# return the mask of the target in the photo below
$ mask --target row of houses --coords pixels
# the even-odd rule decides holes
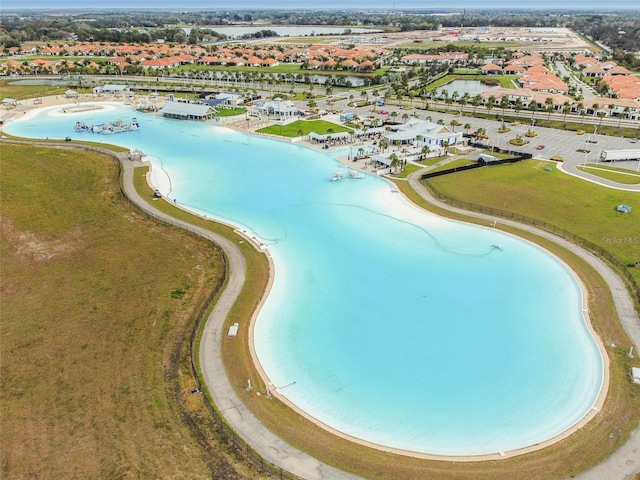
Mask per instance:
[[[534,102],[539,110],[550,110],[554,112],[563,112],[566,106],[568,113],[591,115],[608,117],[612,116],[629,118],[635,120],[640,118],[640,101],[633,99],[629,99],[602,97],[596,97],[576,102],[573,98],[561,93],[544,92],[526,88],[509,89],[505,88],[499,88],[480,93],[481,100],[480,104],[485,105],[492,103],[493,107],[501,108],[503,97],[507,99],[507,108],[513,108],[517,105],[523,110],[530,109]]]
[[[313,45],[309,46],[289,45],[254,46],[246,45],[215,46],[207,48],[193,45],[139,44],[79,43],[70,45],[66,44],[54,46],[36,46],[18,51],[16,47],[6,50],[0,49],[0,55],[9,56],[20,54],[36,54],[46,56],[79,56],[108,58],[108,63],[122,69],[134,65],[139,65],[145,68],[167,69],[188,63],[207,65],[270,67],[285,63],[304,63],[307,68],[327,69],[336,68],[361,71],[374,69],[390,51],[379,46],[353,46],[348,48],[332,45]]]

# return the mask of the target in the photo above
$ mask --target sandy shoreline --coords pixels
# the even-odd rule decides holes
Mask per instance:
[[[588,327],[598,344],[603,357],[605,378],[595,406],[577,423],[568,429],[547,441],[528,447],[516,450],[487,455],[469,456],[447,456],[423,454],[386,447],[352,437],[323,424],[299,409],[276,391],[274,393],[282,401],[309,420],[327,430],[348,440],[374,448],[398,454],[427,459],[455,461],[469,461],[492,460],[510,457],[541,449],[553,444],[567,437],[584,426],[594,417],[603,405],[608,385],[608,359],[602,343],[595,333],[588,318],[588,312],[586,307],[588,303],[587,293],[582,283],[578,279],[583,293],[583,306],[585,313]],[[135,100],[125,100],[113,98],[93,98],[77,102],[73,102],[62,96],[55,97],[43,97],[41,103],[23,102],[14,109],[0,111],[0,119],[5,123],[21,117],[31,110],[35,109],[58,106],[62,107],[66,106],[77,107],[84,105],[105,103],[136,104]],[[270,138],[291,143],[279,137],[254,133],[257,123],[264,127],[264,122],[249,122],[243,121],[239,122],[226,118],[223,122],[208,121],[207,123],[234,129],[246,134]],[[252,318],[250,330],[250,348],[254,363],[263,379],[269,379],[261,368],[253,347],[253,325],[262,305],[262,301]],[[349,160],[346,154],[335,157],[341,165],[366,171],[368,167],[363,158],[355,162]],[[345,147],[344,145],[324,150],[320,144],[304,141],[294,143],[318,150],[322,150],[328,153]],[[411,202],[407,201],[407,208],[416,208]],[[273,277],[273,264],[269,255],[268,256]],[[268,290],[263,298],[263,303],[268,294]],[[365,141],[364,146],[369,146]],[[157,106],[161,107],[160,101]]]

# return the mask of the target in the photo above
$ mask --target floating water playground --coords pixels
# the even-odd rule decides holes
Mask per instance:
[[[75,126],[75,132],[87,132],[101,134],[109,134],[120,133],[130,131],[134,131],[139,129],[139,122],[135,117],[128,123],[120,119],[102,124],[97,124],[93,125],[78,121]]]

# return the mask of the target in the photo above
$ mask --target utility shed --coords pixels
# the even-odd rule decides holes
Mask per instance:
[[[634,383],[639,384],[640,384],[640,368],[638,367],[632,367],[632,379]]]

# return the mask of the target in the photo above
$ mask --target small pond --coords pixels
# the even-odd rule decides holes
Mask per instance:
[[[444,89],[448,92],[450,98],[454,92],[458,92],[460,97],[467,93],[472,97],[483,92],[500,88],[500,85],[490,85],[477,80],[454,80],[440,87],[435,90],[438,96],[442,96]]]

